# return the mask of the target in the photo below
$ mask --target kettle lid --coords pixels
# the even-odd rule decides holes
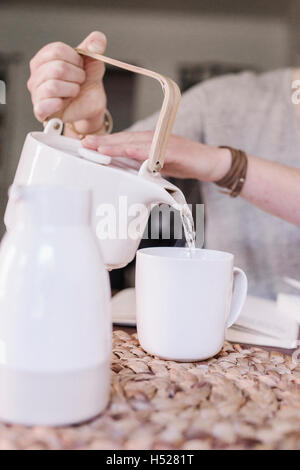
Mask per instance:
[[[95,164],[108,166],[136,173],[140,167],[139,163],[131,159],[122,157],[118,158],[118,157],[112,159],[111,157],[89,149],[84,148],[80,140],[61,135],[63,128],[62,120],[55,118],[48,120],[43,132],[35,132],[31,134],[33,138],[43,145],[49,147],[55,151],[61,152],[64,154],[82,159]]]

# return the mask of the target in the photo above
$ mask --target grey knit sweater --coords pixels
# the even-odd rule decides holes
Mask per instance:
[[[257,75],[249,72],[213,79],[196,86],[183,95],[173,132],[190,139],[212,145],[228,145],[242,149],[250,154],[295,167],[300,168],[300,123],[295,115],[291,99],[291,69],[284,69]],[[205,247],[232,252],[235,256],[235,264],[246,271],[249,281],[249,293],[265,297],[274,298],[278,292],[293,292],[283,281],[284,276],[292,277],[300,280],[300,229],[253,206],[241,198],[234,199],[222,194],[214,184],[206,183],[195,183],[199,189],[200,201],[200,184],[204,199],[206,215],[205,236]],[[149,130],[154,128],[157,116],[152,116],[133,125],[131,130]],[[189,190],[196,192],[191,183]],[[189,200],[189,191],[185,191]]]

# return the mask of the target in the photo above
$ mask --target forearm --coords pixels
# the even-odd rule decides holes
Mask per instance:
[[[300,226],[300,170],[252,156],[248,156],[248,167],[246,180],[240,196],[256,206],[276,216],[296,225]]]

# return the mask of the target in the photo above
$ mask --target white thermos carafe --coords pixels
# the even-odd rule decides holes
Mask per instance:
[[[111,326],[109,306],[110,290],[108,277],[96,239],[90,225],[91,196],[90,191],[52,186],[12,186],[10,196],[14,201],[16,213],[15,224],[5,235],[0,246],[0,420],[28,425],[62,425],[80,422],[91,418],[101,412],[108,402],[110,383]]]

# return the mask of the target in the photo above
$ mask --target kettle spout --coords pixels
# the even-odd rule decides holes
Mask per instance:
[[[187,203],[184,195],[180,189],[162,177],[160,173],[151,173],[148,169],[147,165],[147,161],[145,161],[140,168],[139,172],[139,176],[148,181],[155,184],[156,188],[153,187],[152,202],[159,204],[165,203],[179,210]]]
[[[167,204],[175,209],[180,210],[187,204],[185,197],[181,190],[174,185],[163,178],[161,178],[165,184],[162,187],[163,191],[161,191],[161,199],[159,203]]]

